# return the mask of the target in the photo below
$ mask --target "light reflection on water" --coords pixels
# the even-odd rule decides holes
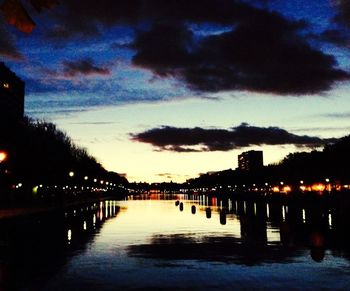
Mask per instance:
[[[281,202],[267,203],[263,201],[236,200],[205,196],[173,195],[146,195],[135,197],[131,196],[124,201],[107,201],[70,209],[63,213],[55,213],[10,221],[0,221],[0,232],[6,235],[0,239],[0,291],[7,288],[28,290],[71,290],[75,289],[90,290],[141,289],[146,288],[175,289],[242,289],[320,288],[345,289],[350,285],[350,241],[347,231],[350,223],[348,212],[326,205],[287,205]]]

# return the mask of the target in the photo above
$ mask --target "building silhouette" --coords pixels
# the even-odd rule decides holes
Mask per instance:
[[[239,155],[238,156],[238,168],[239,170],[248,171],[252,171],[260,169],[263,167],[263,152],[261,151],[256,151],[252,150],[250,151],[244,152]]]
[[[22,120],[24,115],[24,104],[25,86],[25,82],[23,81],[2,62],[0,62],[0,119],[2,123],[5,122],[10,125],[13,122]]]

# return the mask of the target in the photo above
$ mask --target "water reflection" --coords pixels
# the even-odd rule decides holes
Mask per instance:
[[[192,214],[196,214],[196,207],[197,206],[193,205],[192,204],[191,209]]]
[[[211,217],[211,208],[209,207],[207,208],[206,208],[205,212],[206,210],[206,216],[209,220]]]
[[[288,263],[293,261],[293,259],[298,253],[295,249],[287,248],[277,245],[272,247],[262,244],[253,245],[249,244],[242,244],[239,238],[227,236],[214,237],[210,236],[204,236],[199,239],[195,236],[183,235],[155,235],[148,244],[131,245],[128,249],[130,256],[134,257],[151,258],[169,260],[189,260],[212,261],[237,264],[250,266],[265,263]]]
[[[341,257],[345,257],[350,259],[350,246],[346,243],[350,242],[350,237],[347,231],[350,221],[350,213],[341,210],[345,208],[343,204],[340,210],[338,205],[326,205],[321,203],[309,204],[305,203],[301,204],[295,202],[288,205],[281,202],[273,202],[242,200],[238,200],[234,201],[228,198],[211,197],[203,195],[198,196],[194,195],[183,195],[182,202],[177,201],[181,205],[188,203],[197,203],[199,211],[205,213],[205,218],[212,219],[212,212],[217,213],[218,223],[229,228],[231,225],[235,225],[230,234],[234,239],[238,238],[241,244],[253,246],[250,252],[254,253],[254,257],[260,257],[256,254],[262,250],[256,244],[260,244],[268,248],[276,249],[276,246],[291,249],[304,248],[308,250],[311,258],[316,262],[322,262],[325,257],[326,249],[330,249],[333,255],[341,253]],[[237,234],[237,222],[238,220],[240,232]],[[194,205],[192,205],[192,213],[194,213]],[[154,239],[157,245],[158,239]],[[184,207],[179,208],[182,212]],[[140,255],[140,248],[137,253]],[[338,218],[336,221],[334,217]]]
[[[219,214],[220,218],[220,224],[222,225],[226,225],[226,213],[225,209],[221,209],[223,210],[220,210],[220,216]]]
[[[136,289],[208,289],[224,289],[231,290],[238,286],[248,289],[270,288],[271,277],[276,290],[287,286],[306,287],[317,289],[327,286],[342,288],[350,284],[350,236],[348,231],[350,224],[350,214],[346,205],[335,205],[319,203],[303,203],[267,202],[263,200],[236,200],[226,197],[214,197],[203,195],[153,195],[129,196],[125,201],[109,201],[76,207],[60,212],[7,221],[0,221],[0,230],[3,235],[0,239],[0,290],[13,289],[36,290],[113,290]],[[312,271],[313,277],[307,277]]]
[[[32,284],[36,285],[38,280],[44,284],[44,280],[49,280],[50,276],[62,268],[68,263],[69,259],[80,254],[85,250],[87,246],[99,232],[107,220],[116,216],[119,211],[119,207],[113,202],[106,202],[99,204],[87,205],[83,207],[73,207],[65,211],[26,217],[25,219],[21,218],[0,221],[0,230],[1,234],[0,243],[0,290],[16,290],[26,288]],[[32,290],[40,290],[35,288]]]

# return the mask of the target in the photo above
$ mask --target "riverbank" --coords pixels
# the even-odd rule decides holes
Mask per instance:
[[[5,219],[11,219],[20,217],[25,216],[34,215],[42,213],[52,212],[55,211],[64,210],[71,207],[100,202],[102,201],[111,200],[121,199],[123,197],[108,196],[104,196],[106,197],[90,198],[77,201],[67,201],[54,205],[44,204],[42,203],[38,204],[34,204],[19,206],[15,206],[11,207],[9,206],[0,208],[0,220]]]

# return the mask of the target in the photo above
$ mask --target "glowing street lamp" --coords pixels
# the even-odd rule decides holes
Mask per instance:
[[[331,192],[332,187],[331,186],[330,179],[328,178],[325,179],[326,185],[326,187],[327,191]]]
[[[69,177],[74,177],[75,173],[72,171],[69,172]]]
[[[0,151],[0,163],[4,162],[7,158],[7,153],[3,151]]]

